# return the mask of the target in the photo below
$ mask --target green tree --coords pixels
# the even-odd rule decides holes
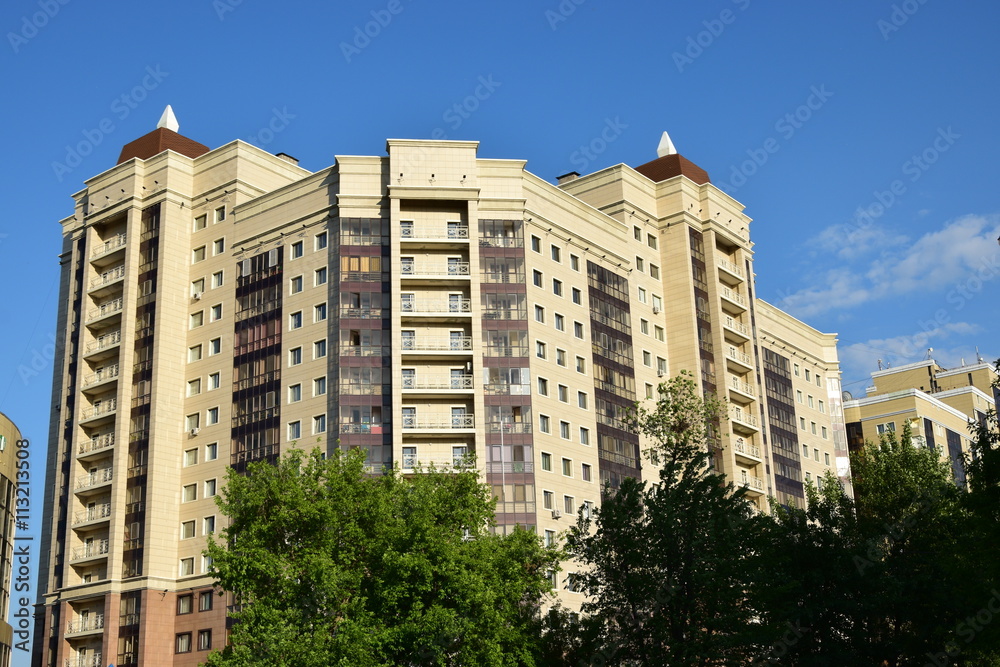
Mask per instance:
[[[558,552],[544,548],[534,533],[520,528],[503,537],[490,531],[495,501],[474,471],[450,472],[427,470],[407,478],[392,470],[381,476],[366,475],[362,455],[336,453],[325,461],[317,451],[308,455],[293,450],[276,465],[252,464],[244,476],[231,471],[217,504],[232,522],[208,548],[219,585],[241,603],[227,648],[208,657],[210,666],[277,665],[314,666],[437,665],[534,665],[539,645],[539,607],[550,590],[546,573],[557,567]]]
[[[632,429],[653,443],[646,453],[649,463],[660,472],[654,484],[627,478],[613,494],[607,489],[600,508],[589,518],[582,514],[567,536],[567,552],[583,565],[582,589],[592,597],[584,605],[583,636],[593,639],[579,648],[574,664],[671,665],[703,665],[740,664],[754,638],[753,611],[747,603],[753,577],[750,571],[755,529],[758,519],[742,488],[736,491],[711,464],[724,411],[718,399],[700,397],[695,380],[685,373],[660,385],[659,399],[652,409],[637,405],[630,419]]]

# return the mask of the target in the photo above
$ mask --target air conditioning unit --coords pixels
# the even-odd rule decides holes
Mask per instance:
[[[192,296],[193,300],[199,300],[202,296],[202,292],[194,292]]]
[[[556,509],[552,511],[552,517],[553,519],[557,519],[561,518],[562,514],[561,510]]]
[[[661,308],[658,306],[654,306],[653,309],[652,308],[654,314],[658,314],[661,312]]]
[[[666,376],[664,375],[666,375],[665,371],[661,370],[658,370],[657,373],[657,377],[661,378]]]
[[[200,429],[197,427],[190,429],[190,436],[195,436],[199,434]]]

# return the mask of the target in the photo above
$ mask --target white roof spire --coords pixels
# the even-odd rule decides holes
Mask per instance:
[[[657,148],[657,153],[658,157],[663,157],[669,155],[675,154],[677,153],[676,149],[667,132],[665,130],[662,135],[661,139]]]
[[[175,132],[179,132],[179,124],[170,105],[168,103],[156,127],[158,128],[164,128]]]

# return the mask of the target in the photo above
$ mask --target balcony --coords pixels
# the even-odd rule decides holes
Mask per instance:
[[[731,335],[729,337],[739,344],[750,340],[750,330],[748,326],[737,320],[730,315],[726,315],[723,319],[724,332]]]
[[[85,356],[89,358],[104,356],[109,356],[108,353],[118,347],[121,342],[121,331],[117,330],[100,336],[88,344],[85,349]]]
[[[734,263],[724,258],[718,258],[717,265],[720,270],[720,279],[730,285],[736,285],[744,280],[744,273],[742,269]]]
[[[754,399],[756,395],[754,387],[748,383],[735,376],[730,376],[728,385],[733,394],[731,394],[733,398],[742,402],[748,402]]]
[[[111,514],[111,503],[102,503],[104,504],[95,505],[76,512],[73,518],[73,526],[75,527],[79,525],[107,520]]]
[[[388,315],[388,309],[365,307],[351,307],[345,306],[340,308],[340,317],[344,319],[382,319],[384,315]]]
[[[76,561],[106,556],[109,552],[109,540],[106,538],[95,540],[90,544],[74,548],[71,553],[70,561]]]
[[[389,356],[391,353],[389,346],[373,345],[363,345],[341,344],[339,352],[339,356],[344,357],[376,357]]]
[[[432,469],[439,470],[445,470],[449,469],[464,470],[473,469],[476,467],[467,460],[466,456],[442,456],[429,458],[419,457],[415,455],[406,454],[402,456],[401,467],[404,472],[424,471],[428,471]]]
[[[112,431],[96,435],[89,440],[82,441],[78,448],[78,455],[85,455],[103,451],[115,445],[115,435]]]
[[[66,636],[79,635],[101,631],[104,629],[104,614],[95,614],[90,616],[79,618],[68,623],[66,629]]]
[[[728,346],[725,353],[726,359],[736,365],[739,370],[746,372],[753,369],[753,361],[750,355],[742,352],[733,346]]]
[[[115,414],[117,410],[117,398],[112,398],[101,402],[100,404],[93,407],[84,409],[81,414],[80,423],[82,424],[89,421],[93,421],[110,416]]]
[[[100,652],[96,652],[88,655],[80,655],[70,658],[66,658],[65,663],[65,667],[104,667],[104,663]]]
[[[444,243],[451,242],[468,243],[470,236],[470,231],[468,225],[457,223],[449,223],[445,225],[416,225],[409,222],[402,222],[399,229],[401,243],[413,244],[423,242]]]
[[[113,478],[113,467],[106,467],[78,477],[76,483],[76,490],[78,491],[98,487],[111,482]]]
[[[125,268],[124,263],[104,271],[91,280],[89,292],[93,294],[98,292],[102,292],[122,281],[125,275]]]
[[[472,311],[472,304],[471,299],[460,297],[445,299],[419,298],[404,299],[401,303],[401,312],[405,315],[416,315],[430,317],[441,317],[450,318],[458,316],[464,317],[470,315]]]
[[[735,430],[753,433],[759,431],[759,419],[748,411],[737,406],[732,406],[730,413],[730,418]]]
[[[719,286],[719,293],[722,298],[722,303],[723,309],[731,314],[738,315],[747,310],[747,302],[746,297],[737,291],[726,286]]]
[[[491,434],[499,433],[508,434],[530,434],[532,431],[532,423],[529,421],[525,422],[519,421],[515,422],[505,421],[503,423],[499,422],[487,422],[484,426],[486,433]]]
[[[401,388],[408,393],[436,393],[441,392],[448,393],[473,391],[474,375],[463,374],[455,376],[402,376]]]
[[[117,297],[99,305],[99,306],[89,311],[86,324],[91,325],[103,319],[122,313],[124,302],[122,297]]]
[[[473,348],[473,339],[469,336],[403,336],[401,343],[402,355],[411,356],[427,354],[431,356],[442,355],[455,355],[468,356]]]
[[[427,415],[412,415],[404,414],[402,420],[402,427],[404,431],[425,430],[471,430],[475,428],[475,417],[471,414],[452,415],[447,414]]]
[[[453,280],[466,281],[470,278],[470,262],[458,261],[450,261],[446,263],[436,262],[421,262],[415,263],[404,258],[400,272],[401,278],[408,282],[419,281],[423,279],[431,280],[436,282]]]
[[[115,380],[119,377],[120,368],[117,363],[106,367],[84,377],[82,389],[85,390],[91,389]]]
[[[381,435],[383,432],[383,425],[380,423],[360,423],[346,422],[340,424],[340,433],[347,434],[376,434]]]
[[[105,257],[125,247],[127,240],[127,235],[124,233],[120,233],[101,243],[96,244],[91,253],[91,260],[92,262],[103,257]]]
[[[732,448],[737,457],[748,460],[752,466],[763,462],[760,448],[741,437],[735,437],[733,440]]]
[[[739,485],[745,488],[753,495],[763,495],[765,490],[764,480],[761,478],[750,474],[742,470],[738,480]]]
[[[512,462],[490,462],[485,464],[485,472],[489,473],[504,474],[534,473],[534,463],[525,461],[514,461]]]

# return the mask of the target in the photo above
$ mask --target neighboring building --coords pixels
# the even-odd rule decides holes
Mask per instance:
[[[950,369],[941,368],[933,359],[923,361],[871,373],[874,384],[867,389],[867,397],[848,401],[844,404],[850,450],[855,451],[867,442],[877,442],[881,434],[891,431],[901,434],[905,426],[910,427],[914,443],[938,452],[949,460],[957,483],[965,484],[963,458],[970,450],[973,435],[969,424],[981,422],[990,410],[998,407],[998,399],[993,386],[998,373],[993,366],[980,360],[976,364]]]
[[[640,475],[640,441],[625,428],[624,413],[637,400],[656,398],[656,384],[684,369],[695,373],[706,392],[719,392],[734,404],[716,464],[762,508],[776,491],[762,421],[765,403],[755,311],[759,309],[764,351],[786,344],[822,376],[815,396],[827,395],[838,379],[832,339],[755,300],[749,222],[740,204],[711,184],[706,173],[663,144],[660,158],[634,169],[620,164],[583,177],[569,173],[555,186],[526,171],[524,161],[477,158],[477,142],[388,140],[386,156],[337,156],[335,165],[312,174],[291,159],[236,141],[212,150],[178,134],[170,112],[158,129],[124,147],[118,166],[92,178],[76,196],[76,214],[65,220],[54,404],[63,412],[51,426],[48,471],[52,494],[46,504],[35,649],[37,664],[195,665],[226,639],[226,598],[217,596],[203,552],[206,535],[225,526],[213,503],[228,467],[275,460],[287,447],[361,448],[373,472],[394,465],[411,474],[419,464],[463,465],[469,452],[496,496],[500,530],[522,523],[553,540],[578,511],[599,503],[602,484]],[[836,434],[833,400],[827,413],[794,408]],[[786,501],[801,497],[801,481],[789,473],[778,488]],[[556,583],[567,606],[579,606],[569,573]],[[800,432],[809,444],[837,456],[835,440]],[[816,475],[830,463],[811,457],[798,468]]]
[[[10,667],[13,642],[13,628],[9,623],[3,620],[8,618],[14,569],[13,564],[13,551],[15,531],[16,483],[18,441],[21,441],[21,434],[13,422],[0,412],[0,667]]]

